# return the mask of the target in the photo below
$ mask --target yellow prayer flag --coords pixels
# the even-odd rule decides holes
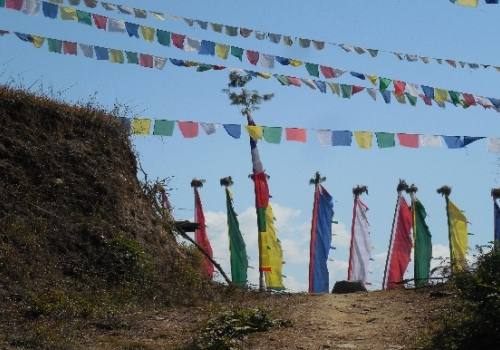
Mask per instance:
[[[434,93],[434,98],[436,102],[441,103],[447,101],[448,101],[448,91],[443,89],[435,88]]]
[[[473,7],[477,7],[478,5],[478,0],[458,0],[457,3],[462,6]]]
[[[142,119],[133,119],[131,125],[132,134],[139,135],[147,135],[150,133],[151,121],[152,120],[144,118]]]
[[[449,199],[448,201],[449,236],[451,252],[450,252],[452,268],[452,272],[459,272],[465,268],[466,260],[466,256],[468,248],[468,238],[467,219],[460,209],[453,204]]]
[[[262,78],[267,79],[268,79],[272,77],[272,74],[271,73],[263,72],[257,72],[257,75]]]
[[[218,42],[215,46],[215,51],[218,57],[219,57],[222,59],[227,59],[229,53],[230,47],[229,45],[218,44]]]
[[[304,62],[295,59],[291,59],[289,64],[294,67],[298,67],[302,65],[303,63]]]
[[[264,232],[259,232],[260,238],[261,268],[263,268],[265,276],[265,280],[267,288],[276,289],[283,289],[282,272],[283,259],[282,250],[280,242],[277,238],[276,231],[274,224],[274,214],[271,205],[269,204],[265,211],[266,231]]]
[[[77,13],[75,8],[69,7],[60,6],[60,15],[62,20],[72,20],[77,21]]]
[[[263,135],[263,128],[262,126],[258,126],[246,125],[246,129],[251,138],[256,141],[262,139]]]
[[[367,76],[370,81],[373,85],[377,85],[377,83],[378,77],[375,75],[369,75]]]
[[[372,147],[372,140],[373,136],[372,132],[362,131],[355,131],[354,134],[356,142],[361,149],[368,149]]]
[[[116,49],[108,49],[109,55],[109,61],[113,63],[123,64],[124,62],[124,56],[123,51]]]
[[[44,44],[45,38],[40,36],[32,35],[32,41],[33,45],[37,48],[39,48]]]
[[[155,31],[155,29],[150,27],[144,26],[141,25],[140,27],[142,36],[145,41],[150,42],[154,41]]]

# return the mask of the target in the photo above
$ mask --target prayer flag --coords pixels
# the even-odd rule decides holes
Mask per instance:
[[[79,43],[80,50],[83,54],[85,57],[89,58],[93,58],[94,56],[94,49],[92,45],[80,44]]]
[[[302,84],[300,79],[299,78],[287,76],[286,78],[289,85],[291,85],[295,86],[300,87],[301,85]]]
[[[211,56],[215,55],[215,43],[210,41],[204,40],[202,40],[199,52],[199,54],[204,55],[211,55]]]
[[[263,129],[263,137],[265,141],[269,143],[278,144],[281,142],[282,132],[282,128],[280,127],[268,127],[264,126]]]
[[[91,8],[95,8],[97,5],[97,0],[83,0],[85,4],[86,7]]]
[[[417,97],[414,96],[407,92],[406,91],[405,95],[412,106],[415,106],[417,102]]]
[[[195,214],[194,220],[199,226],[195,231],[195,241],[203,250],[208,256],[213,257],[213,252],[208,237],[206,229],[205,218],[201,201],[197,187],[194,187],[195,203]],[[211,261],[205,256],[203,256],[202,265],[202,269],[207,276],[212,280],[214,272],[214,267]]]
[[[186,37],[184,43],[184,51],[189,52],[199,52],[201,43],[200,42],[199,40],[188,37]]]
[[[227,133],[232,137],[236,139],[239,139],[241,136],[241,125],[237,124],[223,124],[223,126]]]
[[[340,96],[340,84],[336,83],[327,82],[327,83],[331,90],[333,94]]]
[[[286,140],[289,141],[303,142],[304,144],[307,140],[307,134],[306,129],[294,128],[287,128],[285,129],[286,135]]]
[[[352,95],[353,95],[357,93],[361,92],[366,88],[359,86],[353,85],[352,88]]]
[[[77,44],[78,43],[74,42],[63,41],[63,53],[66,54],[73,55],[77,55]]]
[[[487,145],[488,151],[493,153],[500,154],[500,138],[489,137],[488,140]]]
[[[442,136],[448,148],[451,149],[463,148],[464,146],[464,144],[462,138],[459,136]]]
[[[411,257],[413,216],[404,198],[401,194],[398,194],[398,198],[395,212],[395,216],[392,230],[390,240],[389,250],[387,254],[387,258],[383,282],[383,289],[387,290],[394,289],[403,288],[402,281]]]
[[[371,83],[375,86],[376,86],[378,78],[378,76],[374,75],[369,75],[367,76]]]
[[[38,14],[40,10],[40,1],[36,0],[24,0],[23,13],[27,15],[33,16]],[[4,7],[2,6],[0,6],[0,7]]]
[[[259,52],[248,50],[246,50],[246,52],[247,58],[251,65],[256,65],[259,59]]]
[[[60,40],[49,38],[47,38],[49,52],[57,53],[61,53],[62,51],[62,41]]]
[[[381,92],[385,91],[389,86],[392,80],[388,78],[379,77],[379,88]]]
[[[452,271],[455,273],[463,270],[466,265],[466,256],[468,248],[468,238],[467,219],[461,210],[447,198],[448,223],[449,225],[450,252]]]
[[[448,101],[448,91],[443,89],[435,88],[434,92],[435,94],[434,98],[437,103],[442,103]]]
[[[276,233],[276,231],[274,223],[275,219],[270,203],[264,211],[266,226],[265,231],[258,232],[261,236],[260,245],[260,249],[262,253],[261,259],[262,263],[260,270],[264,272],[266,286],[270,289],[279,290],[284,289],[282,278],[282,271],[283,257],[281,245]]]
[[[78,18],[77,17],[76,9],[75,8],[60,6],[60,15],[62,20],[68,20],[77,21]]]
[[[376,132],[377,144],[379,148],[386,148],[395,147],[395,140],[394,133],[380,132]]]
[[[389,104],[391,101],[391,91],[387,90],[383,91],[381,91],[381,94],[386,104]]]
[[[357,144],[359,148],[364,149],[368,149],[372,147],[372,141],[373,135],[371,132],[363,131],[355,131],[354,134],[355,139]]]
[[[33,35],[32,38],[33,45],[37,48],[39,48],[44,45],[45,39],[46,38],[39,36],[37,36]]]
[[[231,47],[231,55],[237,58],[241,61],[242,61],[243,51],[243,49],[238,47],[232,46]]]
[[[369,88],[368,87],[367,92],[371,98],[375,101],[377,100],[377,90],[373,88]]]
[[[139,56],[139,64],[144,67],[151,68],[153,68],[153,59],[152,55],[140,53]]]
[[[155,29],[151,27],[141,25],[140,27],[142,36],[145,41],[149,42],[153,42],[155,37]]]
[[[332,130],[332,146],[351,146],[352,142],[352,132],[347,130],[343,131],[338,131],[334,130],[333,132]]]
[[[353,86],[352,85],[344,84],[340,84],[342,95],[343,98],[348,98],[350,99],[352,95],[353,90]]]
[[[241,233],[237,215],[234,209],[232,194],[229,188],[227,186],[225,190],[226,194],[227,218],[229,242],[231,273],[232,282],[236,285],[241,286],[245,286],[247,282],[247,278],[248,260],[245,243]]]
[[[154,126],[153,135],[166,136],[172,136],[175,124],[175,122],[170,120],[155,120]]]
[[[351,235],[349,259],[348,272],[348,281],[360,281],[364,284],[368,283],[369,271],[369,263],[371,259],[372,245],[370,238],[369,225],[367,217],[368,208],[356,194],[354,200],[353,215],[351,229]]]
[[[266,38],[267,34],[265,32],[255,31],[255,38],[258,40],[264,40]]]
[[[310,88],[314,90],[316,90],[316,86],[312,80],[308,79],[301,79],[302,82]]]
[[[290,63],[290,59],[288,58],[277,56],[275,58],[277,62],[281,64],[282,65],[289,65]]]
[[[281,40],[281,36],[280,34],[268,33],[268,37],[271,42],[276,44],[280,42]]]
[[[128,64],[139,64],[138,53],[134,52],[132,52],[126,51],[127,60]]]
[[[431,234],[425,220],[427,215],[424,207],[418,199],[414,199],[412,209],[413,217],[414,252],[414,271],[415,287],[421,287],[427,285],[430,275],[430,265],[432,257],[432,249]]]
[[[231,36],[237,36],[238,34],[238,28],[233,26],[227,26],[226,24],[225,29],[225,31],[226,35]]]
[[[122,33],[126,31],[125,26],[125,22],[122,20],[112,18],[108,18],[108,31],[111,32],[117,32]]]
[[[350,72],[350,73],[352,76],[357,78],[361,80],[365,80],[365,75],[361,73],[354,72]]]
[[[56,18],[58,13],[59,7],[58,5],[43,1],[42,4],[42,11],[45,17],[49,18],[54,19]]]
[[[456,3],[459,5],[469,7],[477,7],[478,5],[478,0],[456,0]]]
[[[379,52],[379,50],[375,49],[367,49],[367,50],[371,56],[372,57],[377,57],[377,56]]]
[[[180,49],[184,49],[184,41],[186,36],[184,35],[173,33],[171,33],[171,38],[172,42],[175,47]]]
[[[216,44],[215,47],[215,51],[218,57],[222,59],[226,59],[228,58],[229,50],[230,46],[228,45],[220,44]]]
[[[125,22],[125,27],[129,37],[134,37],[139,38],[139,32],[138,34],[139,25],[134,23]]]
[[[326,93],[326,83],[323,81],[318,80],[314,80],[314,83],[316,87],[321,91],[319,92]]]
[[[308,48],[310,45],[311,41],[308,39],[299,38],[299,46],[303,48]]]
[[[336,78],[335,73],[333,68],[325,66],[320,66],[320,68],[321,72],[326,79],[332,78]]]
[[[202,128],[207,135],[211,135],[216,133],[216,124],[212,123],[208,123],[202,122],[200,124]]]
[[[144,118],[138,119],[140,118],[135,118],[132,120],[131,127],[131,133],[135,135],[147,135],[150,133],[151,121],[152,120]]]
[[[422,90],[425,96],[429,99],[434,99],[434,88],[429,86],[421,85]]]
[[[321,41],[312,40],[313,45],[317,50],[321,50],[324,49],[325,45],[325,42]]]
[[[156,31],[157,39],[158,43],[164,46],[170,46],[171,43],[170,34],[171,36],[170,32],[158,29]]]
[[[210,23],[210,25],[213,31],[216,32],[221,33],[222,31],[223,25],[215,23]]]
[[[134,14],[133,9],[127,6],[123,5],[119,5],[117,6],[119,11],[124,14],[132,15]]]
[[[20,11],[23,5],[24,0],[6,0],[5,5],[6,8],[15,10]]]
[[[312,219],[310,245],[309,280],[309,293],[329,293],[329,273],[327,265],[329,252],[331,247],[332,235],[332,221],[334,213],[333,210],[333,201],[331,196],[322,185],[318,185],[315,190],[314,199]]]
[[[110,62],[114,63],[123,64],[124,62],[124,55],[122,50],[113,49],[109,49],[109,58]]]
[[[251,34],[253,31],[254,30],[244,28],[240,28],[240,36],[245,37],[243,38],[248,38]]]
[[[108,17],[96,14],[92,14],[92,15],[96,28],[104,30],[106,30],[107,23]]]
[[[302,61],[294,59],[291,59],[290,61],[290,65],[294,67],[298,67],[302,65],[303,63]]]
[[[165,66],[167,62],[167,59],[163,57],[154,56],[153,58],[154,62],[154,67],[160,70],[162,70]]]
[[[198,124],[197,122],[185,121],[177,121],[180,131],[184,138],[194,138],[198,136],[199,131]]]
[[[308,73],[312,76],[319,77],[319,66],[318,64],[306,63],[305,62],[305,66]]]
[[[474,106],[476,105],[476,101],[473,95],[471,94],[466,93],[462,93],[463,101],[464,108],[471,107],[469,106]]]
[[[400,146],[404,147],[413,148],[418,148],[419,146],[419,135],[417,134],[412,134],[398,133],[398,137],[400,145]]]
[[[117,9],[116,5],[110,3],[102,2],[101,3],[101,4],[106,10],[111,11],[116,11]]]
[[[406,86],[406,82],[402,81],[400,81],[394,80],[393,83],[395,89],[394,94],[398,96],[404,95],[405,90]]]
[[[250,137],[255,141],[262,139],[263,135],[263,128],[262,126],[252,125],[248,125],[247,124],[246,129]]]
[[[141,9],[134,8],[134,14],[136,18],[139,18],[143,19],[147,18],[147,12],[145,10]]]
[[[330,130],[316,130],[317,140],[318,138],[319,143],[323,146],[331,145],[332,137],[332,131]]]
[[[420,147],[424,147],[441,148],[442,146],[442,138],[441,136],[429,135],[419,135],[419,143]]]
[[[260,59],[261,66],[268,68],[274,68],[274,57],[273,55],[261,54]]]
[[[399,95],[394,92],[393,91],[394,96],[398,102],[398,103],[402,104],[406,104],[406,99],[404,94],[400,95]]]
[[[92,18],[90,13],[78,10],[76,11],[78,22],[80,23],[92,26]]]
[[[463,147],[464,147],[470,144],[479,140],[484,139],[484,137],[476,137],[464,136],[463,139]]]

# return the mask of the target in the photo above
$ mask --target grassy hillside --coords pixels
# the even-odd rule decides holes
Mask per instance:
[[[72,106],[43,97],[0,86],[0,310],[0,343],[28,347],[57,347],[58,334],[68,331],[61,325],[69,325],[67,320],[90,319],[109,319],[126,310],[176,304],[189,304],[204,298],[214,297],[214,289],[198,272],[198,259],[191,251],[178,245],[173,234],[163,229],[136,177],[137,165],[128,135],[117,118],[91,106]]]

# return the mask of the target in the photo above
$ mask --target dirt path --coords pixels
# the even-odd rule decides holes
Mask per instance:
[[[391,292],[376,292],[339,295],[294,295],[261,297],[257,300],[245,300],[235,301],[224,307],[254,307],[258,306],[274,309],[274,314],[281,318],[293,320],[293,326],[262,333],[253,334],[244,339],[242,345],[242,349],[373,349],[415,349],[417,338],[429,327],[429,321],[439,313],[444,300],[430,297],[429,292],[395,291]],[[85,348],[108,349],[181,349],[192,341],[204,320],[220,311],[220,305],[212,305],[204,308],[189,308],[161,310],[153,314],[136,314],[124,321],[124,326],[113,327],[99,326],[81,343]]]

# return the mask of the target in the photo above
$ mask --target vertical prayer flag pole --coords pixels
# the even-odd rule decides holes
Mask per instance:
[[[309,294],[314,292],[314,254],[316,241],[317,229],[318,214],[319,198],[320,193],[319,190],[319,185],[326,180],[326,177],[321,177],[320,172],[316,171],[315,175],[311,180],[310,178],[309,184],[315,186],[313,207],[311,228],[310,249],[309,274]]]
[[[447,186],[443,186],[437,189],[437,193],[438,193],[445,197],[447,219],[448,227],[449,248],[450,252],[450,265],[453,266],[453,249],[451,233],[451,225],[449,209],[449,196],[451,193],[451,187]]]
[[[500,207],[499,203],[500,195],[500,188],[496,188],[492,189],[491,194],[493,198],[494,214],[494,245],[495,249],[499,249],[500,247]]]
[[[397,188],[397,199],[395,209],[392,226],[387,255],[383,279],[382,290],[386,290],[388,286],[387,276],[391,254],[391,251],[393,247],[393,243],[395,236],[395,227],[399,209],[400,199],[402,192],[406,190],[408,187],[407,183],[404,180],[400,179]]]
[[[419,274],[418,270],[417,255],[417,249],[419,248],[417,240],[416,207],[416,193],[419,189],[413,184],[407,187],[406,191],[410,196],[411,202],[411,206],[413,222],[413,231],[414,253],[414,279],[415,287],[421,282],[417,280]]]
[[[371,252],[372,248],[369,239],[368,222],[365,214],[368,209],[367,206],[362,203],[359,197],[364,193],[368,194],[368,190],[366,186],[357,185],[352,191],[354,196],[353,215],[351,229],[351,235],[349,255],[348,276],[348,281],[360,281],[365,285],[367,282],[368,262],[371,256]]]

